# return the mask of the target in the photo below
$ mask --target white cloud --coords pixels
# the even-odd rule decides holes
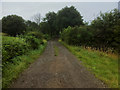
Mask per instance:
[[[5,2],[119,2],[120,0],[0,0],[0,1]]]

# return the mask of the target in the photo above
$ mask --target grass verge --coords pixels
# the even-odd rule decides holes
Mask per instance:
[[[61,41],[60,41],[67,49],[68,47],[68,50],[72,52],[78,59],[82,61],[82,64],[88,68],[88,70],[90,70],[94,75],[105,83],[108,87],[113,88],[118,88],[118,57],[117,55],[113,57],[109,55],[108,55],[105,53],[98,51],[94,51],[85,49],[81,47],[68,45],[65,43]]]
[[[58,52],[59,48],[56,46],[54,46],[54,55],[57,56],[58,56]]]
[[[30,64],[34,62],[38,57],[39,59],[40,54],[41,55],[45,48],[47,44],[47,43],[43,45],[41,45],[40,44],[39,49],[29,51],[26,55],[19,56],[12,59],[13,62],[14,60],[14,63],[9,63],[3,68],[3,72],[2,77],[3,75],[2,80],[2,87],[5,88],[9,87],[13,80],[17,78],[21,72],[22,72],[27,68],[28,68]]]

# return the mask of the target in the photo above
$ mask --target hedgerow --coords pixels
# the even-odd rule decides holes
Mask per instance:
[[[30,50],[31,49],[38,49],[40,45],[40,44],[44,44],[45,42],[44,38],[43,40],[43,35],[41,33],[33,32],[29,32],[23,35],[20,35],[16,37],[4,36],[3,35],[2,42],[3,40],[2,45],[2,60],[3,64],[7,64],[8,62],[12,62],[13,64],[13,61],[11,59],[17,56],[23,55],[24,54]]]
[[[18,37],[14,37],[4,36],[2,38],[2,63],[4,64],[8,62],[13,62],[9,59],[11,59],[15,57],[26,53],[29,49],[30,45],[24,41],[26,40],[24,39],[22,39]]]

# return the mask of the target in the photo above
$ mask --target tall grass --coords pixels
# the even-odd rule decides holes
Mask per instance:
[[[107,54],[103,52],[90,50],[86,49],[82,47],[74,46],[67,45],[66,43],[62,42],[61,42],[64,46],[70,50],[79,60],[81,60],[83,65],[87,67],[87,69],[91,71],[95,76],[101,80],[109,87],[114,88],[118,88],[118,57],[117,55]]]

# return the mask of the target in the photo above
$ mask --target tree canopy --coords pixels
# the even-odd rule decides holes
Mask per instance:
[[[92,21],[91,25],[86,25],[78,27],[71,27],[65,28],[61,34],[62,41],[63,39],[66,43],[76,45],[88,46],[94,48],[101,50],[106,51],[110,49],[115,50],[120,52],[120,45],[119,47],[120,39],[120,12],[116,9],[113,10],[109,12],[104,13],[100,13],[100,17],[99,15],[95,20]]]
[[[9,15],[7,16],[2,18],[2,32],[6,33],[12,36],[17,36],[15,35],[20,34],[24,32],[26,28],[25,26],[25,22],[23,18],[19,16],[15,15]]]
[[[78,26],[83,25],[83,21],[82,17],[78,11],[76,10],[74,6],[68,7],[67,6],[61,10],[58,11],[57,16],[57,23],[58,27],[60,30],[64,28],[67,28],[69,26]]]
[[[70,6],[72,7],[66,7],[60,10],[56,13],[55,12],[51,12],[47,13],[45,18],[44,19],[44,24],[46,24],[48,28],[46,29],[48,30],[45,30],[45,27],[44,30],[47,31],[52,37],[56,36],[59,36],[59,34],[63,29],[68,27],[69,26],[77,26],[84,25],[82,17],[78,11],[76,10],[74,6]],[[41,27],[42,29],[44,26],[42,22]]]

